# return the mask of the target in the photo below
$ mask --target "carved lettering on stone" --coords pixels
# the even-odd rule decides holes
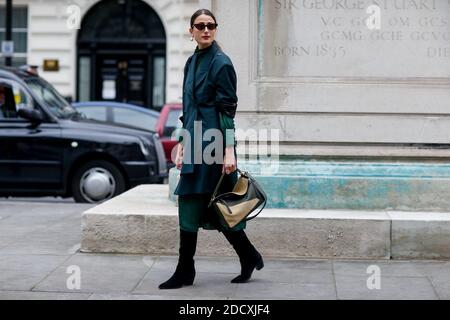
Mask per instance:
[[[259,0],[258,21],[259,33],[258,76],[265,77],[381,77],[389,78],[440,77],[450,77],[450,0]]]

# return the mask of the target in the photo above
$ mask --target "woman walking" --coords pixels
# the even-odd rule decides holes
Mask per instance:
[[[195,40],[198,44],[194,53],[187,61],[184,69],[183,92],[183,114],[181,120],[192,141],[188,143],[183,140],[178,143],[175,161],[177,168],[181,169],[179,182],[174,193],[178,196],[178,200],[180,232],[179,259],[175,272],[170,279],[160,285],[159,289],[172,289],[179,288],[185,285],[192,285],[195,277],[194,257],[196,249],[198,229],[217,230],[223,233],[238,255],[241,265],[241,274],[230,281],[234,283],[243,283],[249,280],[255,268],[259,270],[264,266],[262,257],[249,240],[244,231],[246,225],[243,221],[231,229],[219,224],[212,211],[208,209],[208,204],[212,194],[222,174],[226,173],[220,189],[221,192],[231,191],[237,181],[236,144],[234,136],[234,118],[237,105],[237,98],[236,94],[237,82],[236,74],[231,60],[221,49],[215,40],[216,29],[218,25],[213,13],[206,9],[202,9],[195,12],[191,17],[190,24],[191,41]],[[209,129],[217,129],[221,131],[224,142],[222,149],[223,163],[216,163],[208,164],[203,160],[203,153],[208,144],[202,139],[204,132]],[[202,157],[201,163],[194,163],[195,154],[201,152]],[[201,150],[195,150],[193,140],[200,141]],[[195,122],[201,122],[201,131],[195,126]]]

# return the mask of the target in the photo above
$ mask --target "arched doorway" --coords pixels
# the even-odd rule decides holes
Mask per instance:
[[[87,12],[82,21],[77,40],[77,101],[102,100],[124,102],[135,104],[159,110],[165,102],[165,73],[166,37],[163,25],[157,14],[148,4],[141,0],[103,0],[96,4]]]

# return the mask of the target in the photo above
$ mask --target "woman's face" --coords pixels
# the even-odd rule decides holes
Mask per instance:
[[[198,44],[199,49],[203,49],[209,47],[212,43],[214,41],[215,37],[216,30],[211,30],[206,27],[202,30],[199,30],[195,25],[199,24],[203,24],[207,25],[216,23],[212,17],[208,15],[202,14],[195,19],[194,23],[194,27],[189,29],[189,31],[192,35]]]

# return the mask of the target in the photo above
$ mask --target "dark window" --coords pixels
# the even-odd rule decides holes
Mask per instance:
[[[17,111],[21,108],[33,108],[32,100],[19,85],[15,82],[7,80],[3,80],[0,83],[0,119],[15,119],[19,118]]]
[[[83,17],[77,39],[77,62],[78,66],[77,83],[77,101],[113,101],[132,104],[160,111],[165,102],[166,66],[166,35],[163,24],[155,10],[143,0],[102,0],[93,5]]]
[[[23,65],[27,63],[26,57],[27,53],[27,39],[28,27],[27,23],[28,13],[27,7],[13,7],[12,26],[12,39],[14,42],[14,55],[12,60],[13,66],[19,66]],[[6,29],[5,12],[5,6],[0,6],[0,44],[5,38]],[[0,66],[4,66],[4,58],[0,58]]]
[[[165,57],[154,57],[153,66],[153,102],[152,107],[159,110],[162,109],[165,102]]]
[[[36,95],[41,104],[45,105],[50,111],[55,116],[59,118],[69,118],[74,115],[76,111],[58,92],[54,87],[47,82],[41,78],[35,77],[30,77],[25,80],[29,87]]]
[[[145,130],[150,130],[154,132],[158,118],[153,116],[137,111],[119,108],[113,108],[114,118],[114,122],[124,124],[141,128]]]

